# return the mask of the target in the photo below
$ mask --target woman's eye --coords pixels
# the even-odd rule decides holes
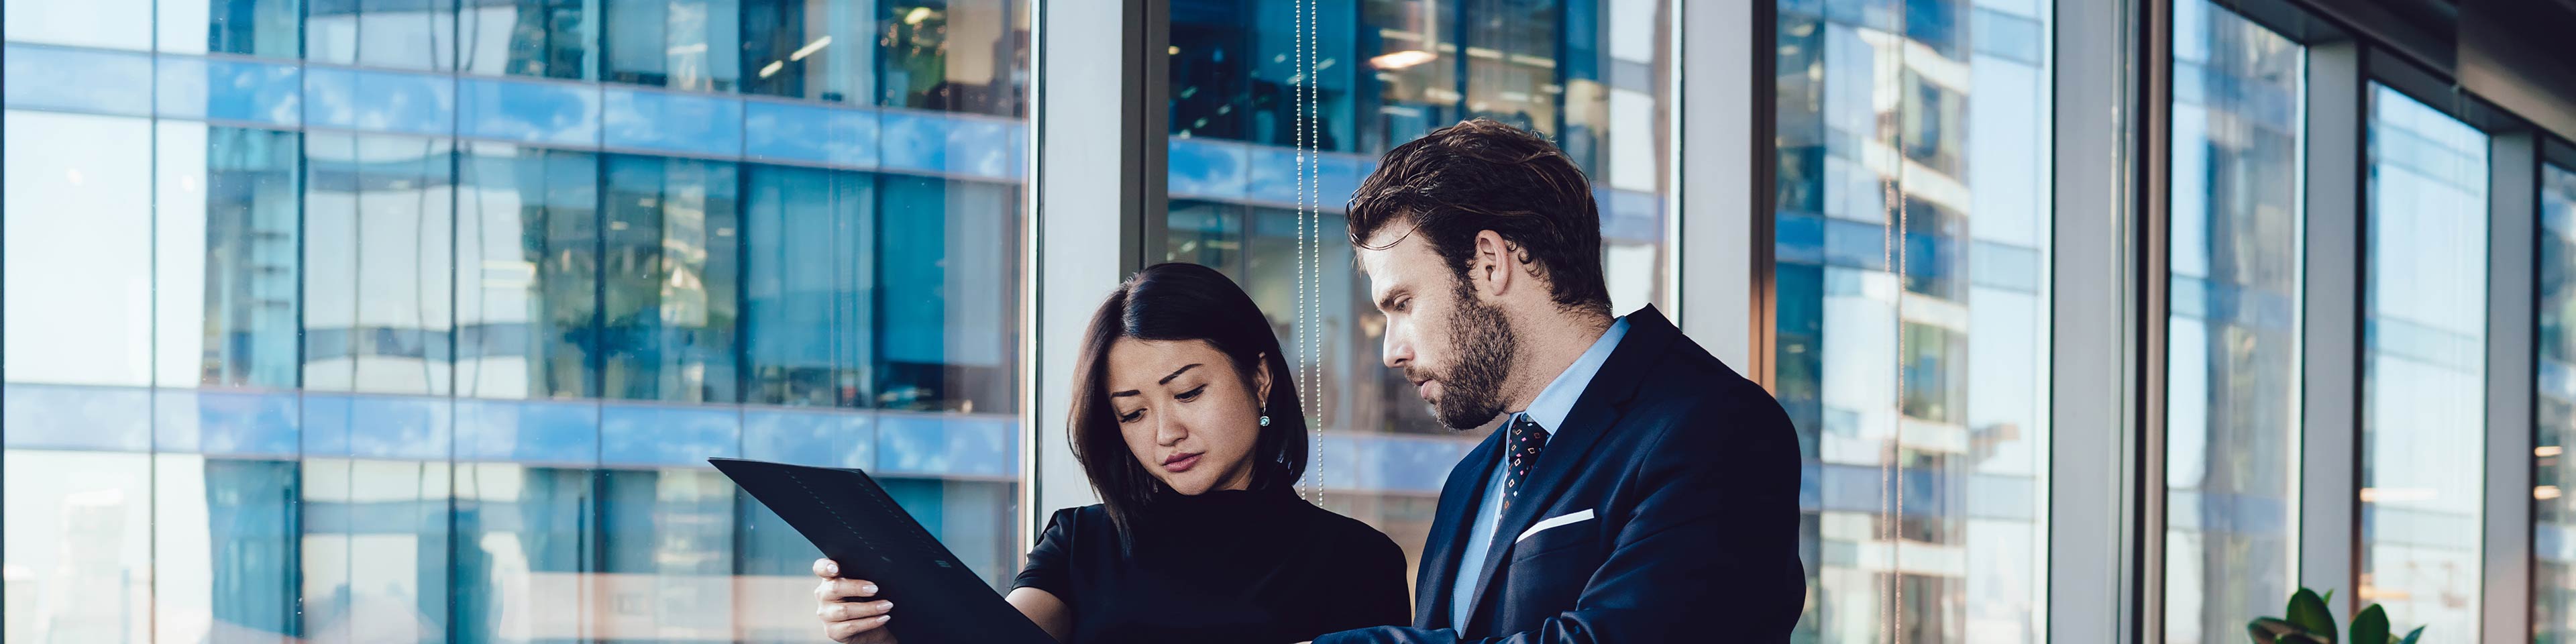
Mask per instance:
[[[1118,422],[1123,423],[1128,423],[1133,422],[1141,418],[1143,410],[1138,410],[1124,413],[1117,417]]]
[[[1202,385],[1198,387],[1180,394],[1176,397],[1182,401],[1190,401],[1200,396],[1206,390],[1206,385]]]

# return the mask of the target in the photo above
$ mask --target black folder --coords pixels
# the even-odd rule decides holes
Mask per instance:
[[[712,458],[708,461],[840,565],[842,577],[868,580],[881,585],[879,597],[893,602],[895,618],[886,624],[903,644],[1057,644],[1052,638],[1008,603],[906,512],[866,473],[857,469],[815,467],[739,459]]]

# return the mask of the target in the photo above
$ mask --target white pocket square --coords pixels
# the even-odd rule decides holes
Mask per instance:
[[[1548,529],[1590,520],[1595,517],[1592,509],[1585,509],[1576,512],[1549,518],[1539,522],[1523,532],[1515,539],[1515,543],[1527,539],[1535,534]]]

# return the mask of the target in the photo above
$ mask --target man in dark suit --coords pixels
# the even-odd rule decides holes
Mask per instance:
[[[1314,644],[1515,643],[1786,642],[1805,604],[1805,585],[1798,554],[1799,455],[1791,422],[1773,398],[1685,337],[1652,306],[1614,318],[1603,275],[1599,216],[1586,178],[1558,149],[1530,133],[1482,119],[1447,127],[1394,149],[1358,190],[1349,208],[1350,237],[1385,322],[1383,361],[1403,373],[1444,424],[1463,431],[1506,420],[1454,468],[1444,487],[1418,573],[1415,625],[1329,633]]]

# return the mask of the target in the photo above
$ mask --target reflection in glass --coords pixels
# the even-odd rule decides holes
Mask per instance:
[[[310,60],[343,64],[429,70],[453,70],[457,44],[455,0],[306,0],[305,33],[305,57]]]
[[[2045,29],[2049,14],[2023,3],[1916,0],[1883,12],[1848,11],[1807,2],[1782,2],[1779,10],[1775,393],[1798,428],[1809,469],[1804,481],[1810,602],[1799,636],[1821,641],[2036,642],[2045,574],[2045,527],[2039,522],[2045,467],[2048,300],[2044,279],[2048,84],[2044,61],[1970,52],[1976,26]]]
[[[155,641],[218,642],[276,641],[293,637],[299,631],[298,593],[288,572],[296,567],[302,536],[298,528],[298,465],[291,461],[213,458],[192,454],[161,454],[154,456],[153,520]]]
[[[877,105],[1014,117],[1024,115],[1027,103],[1025,71],[1029,67],[1028,0],[887,0],[879,5],[880,42],[887,43],[879,54]]]
[[[597,80],[597,25],[600,0],[468,0],[461,9],[459,67],[468,72],[589,80]]]
[[[151,641],[153,497],[150,455],[142,454],[9,449],[0,458],[0,519],[6,523],[5,542],[0,542],[1,568],[6,570],[5,631],[10,641],[142,644]]]
[[[2361,536],[2360,602],[2383,604],[2392,623],[2425,625],[2431,633],[2477,633],[2480,600],[2487,265],[2487,137],[2481,132],[2385,86],[2373,85],[2369,95],[2369,173],[2364,294],[2364,352],[2360,482]]]
[[[749,380],[748,403],[859,407],[870,406],[868,338],[874,297],[873,178],[867,174],[771,166],[747,166],[745,205],[745,367]]]
[[[891,21],[869,1],[814,2],[806,0],[743,0],[745,93],[850,103],[871,104],[875,99],[877,40],[900,24],[900,16]]]
[[[449,390],[452,313],[452,142],[446,139],[318,134],[307,134],[304,260],[304,385],[307,389],[388,393],[443,394]]]
[[[730,92],[738,84],[741,57],[738,3],[734,0],[601,0],[605,13],[605,31],[602,37],[606,80],[695,91]]]
[[[471,146],[459,162],[461,194],[457,210],[459,274],[456,378],[460,396],[495,398],[596,396],[590,359],[601,338],[594,332],[598,275],[597,156],[588,154],[484,143]]]
[[[208,126],[196,123],[165,121],[159,125],[157,164],[156,265],[159,318],[156,379],[164,386],[222,385],[290,389],[296,385],[299,311],[299,138],[295,133]]]
[[[601,349],[607,359],[602,374],[604,396],[622,399],[728,403],[737,401],[734,348],[739,284],[736,166],[692,160],[610,155],[606,160]]]
[[[883,320],[877,337],[877,406],[893,409],[1005,413],[1017,407],[1013,357],[1020,354],[1017,336],[1009,331],[1017,315],[1018,298],[1008,289],[992,289],[985,285],[1010,284],[1018,269],[1019,189],[1015,186],[887,175],[878,187],[878,239],[879,319]]]
[[[2236,642],[2249,619],[2277,614],[2294,586],[2296,505],[2293,496],[2298,457],[2300,244],[2303,48],[2277,34],[2204,0],[2186,0],[2175,7],[2175,101],[2172,128],[2171,315],[2168,340],[2166,622],[2167,642]]]
[[[301,513],[300,574],[303,637],[318,641],[425,643],[444,641],[448,620],[450,464],[442,461],[391,461],[311,458],[304,459],[298,507]]]
[[[298,32],[303,3],[298,0],[165,0],[157,3],[159,36],[158,50],[163,53],[224,53],[267,57],[294,58],[301,55],[302,35]]]
[[[2547,163],[2541,167],[2538,326],[2538,386],[2534,459],[2533,595],[2531,599],[2534,642],[2554,644],[2576,641],[2576,502],[2566,492],[2576,487],[2576,456],[2565,451],[2576,444],[2576,170]]]
[[[504,463],[459,463],[456,468],[454,577],[461,596],[455,607],[455,641],[472,643],[586,640],[596,637],[597,628],[590,616],[598,603],[584,578],[598,570],[599,536],[594,470]]]
[[[12,0],[1,4],[6,14],[0,14],[0,26],[9,42],[43,43],[142,51],[150,50],[154,41],[151,20],[139,20],[135,17],[152,15],[154,0],[97,0],[82,2],[57,2],[38,0]]]

